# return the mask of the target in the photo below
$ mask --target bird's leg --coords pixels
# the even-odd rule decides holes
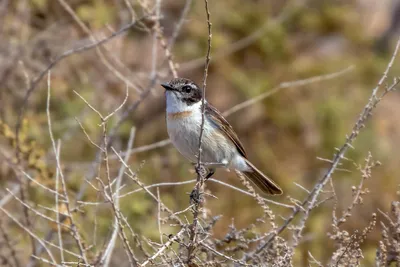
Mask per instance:
[[[208,169],[203,165],[198,166],[196,163],[195,167],[196,173],[202,177],[204,177],[208,175]]]
[[[228,161],[226,160],[221,161],[223,162],[206,162],[201,164],[203,165],[199,166],[195,165],[196,172],[203,177],[204,177],[204,180],[207,180],[213,176],[215,172],[215,168],[220,167],[228,168]]]
[[[208,168],[208,173],[204,179],[205,180],[207,180],[212,177],[213,174],[214,176],[215,170],[214,168],[210,168],[209,170]]]
[[[207,180],[214,175],[215,171],[215,168],[206,168],[205,166],[201,166],[201,168],[200,169],[197,165],[195,166],[196,172],[196,173],[202,175],[200,176],[204,177],[204,180]]]
[[[205,180],[207,180],[213,176],[215,172],[215,168],[217,167],[221,167],[228,168],[228,161],[226,160],[221,161],[223,162],[212,162],[204,163],[204,166],[208,166],[208,173],[205,178]]]

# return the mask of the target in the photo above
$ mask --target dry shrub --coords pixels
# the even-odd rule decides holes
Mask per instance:
[[[190,9],[191,1],[186,1],[174,28],[162,28],[164,15],[161,1],[120,1],[124,6],[119,14],[124,26],[97,32],[98,20],[92,22],[93,30],[89,26],[91,6],[76,7],[64,0],[58,0],[58,6],[34,0],[38,19],[45,8],[66,12],[78,27],[71,35],[84,33],[90,39],[45,62],[19,59],[22,72],[8,73],[15,79],[5,79],[7,88],[24,82],[26,90],[7,95],[12,101],[4,106],[17,105],[14,97],[20,100],[19,112],[12,115],[16,123],[15,129],[5,122],[6,116],[3,111],[0,132],[4,148],[1,152],[2,173],[15,178],[3,182],[5,187],[0,204],[3,216],[0,221],[1,263],[8,266],[32,266],[43,265],[68,266],[294,266],[299,262],[312,266],[361,266],[364,257],[363,246],[380,223],[382,227],[382,238],[377,245],[376,266],[388,266],[392,263],[400,264],[400,203],[393,201],[391,214],[371,212],[369,221],[360,229],[350,232],[346,224],[354,218],[355,209],[363,207],[364,199],[369,198],[369,191],[365,186],[368,180],[376,179],[371,171],[380,164],[368,153],[363,164],[356,163],[346,157],[348,151],[354,151],[353,144],[363,132],[373,112],[383,98],[396,89],[399,80],[389,81],[389,74],[397,57],[400,40],[381,78],[375,87],[344,143],[338,147],[332,159],[322,159],[330,165],[311,188],[296,184],[302,193],[279,201],[261,196],[239,172],[239,180],[245,189],[214,179],[205,180],[201,171],[204,164],[199,156],[197,180],[157,183],[158,179],[147,178],[142,169],[146,163],[137,164],[136,153],[155,149],[168,145],[169,141],[165,140],[149,145],[133,148],[136,135],[136,127],[125,127],[131,115],[137,112],[159,82],[168,76],[177,77],[179,73],[204,64],[203,58],[183,66],[176,64],[172,51]],[[72,55],[92,53],[88,60],[101,62],[101,69],[108,86],[122,82],[125,87],[124,96],[117,102],[109,101],[112,94],[103,88],[104,100],[100,95],[88,96],[84,90],[66,88],[67,81],[59,80],[55,74],[73,68],[66,63]],[[241,228],[233,218],[223,233],[216,225],[225,219],[222,215],[215,215],[209,202],[217,198],[209,187],[214,182],[251,199],[256,219]],[[111,49],[107,47],[108,43],[127,32],[137,36],[147,35],[151,42],[146,71],[132,74]],[[307,238],[315,229],[305,229],[312,219],[311,213],[319,208],[328,209],[333,202],[330,232],[325,234],[326,240],[333,248],[324,259],[317,259],[310,250],[301,254],[303,243],[310,242]],[[225,112],[227,116],[254,105],[282,89],[311,85],[318,82],[337,79],[354,68],[350,67],[337,72],[279,84],[274,89],[237,105]],[[291,2],[277,8],[282,12],[267,22],[260,30],[229,47],[224,53],[215,53],[220,58],[237,51],[261,37],[272,25],[296,18],[301,9]],[[345,162],[352,163],[351,170],[358,170],[361,176],[358,186],[352,185],[345,193],[351,201],[340,213],[338,205],[345,205],[336,193],[333,175]],[[29,134],[29,102],[33,98],[36,103],[42,103],[46,114],[42,119],[48,135],[47,145],[34,142]],[[203,26],[209,31],[202,89],[206,89],[209,63],[213,54],[211,50],[213,11],[205,0],[206,18]],[[68,116],[56,116],[57,100],[66,98],[84,110],[74,121]],[[71,149],[90,154],[91,162],[82,166],[69,164],[66,159]],[[36,95],[40,83],[47,76],[46,101]],[[85,145],[73,142],[65,145],[69,135],[76,130]],[[186,197],[183,187],[188,184],[194,185],[191,195]],[[9,8],[23,12],[24,0]],[[177,187],[178,193],[162,191],[167,186]],[[182,197],[186,200],[176,206],[173,200]],[[94,11],[102,13],[104,6],[97,5]],[[279,40],[279,30],[275,29],[273,36]],[[74,125],[70,133],[65,125]],[[165,165],[162,160],[157,166],[161,169]],[[330,27],[338,27],[332,19]],[[19,58],[12,54],[11,61]],[[382,222],[376,214],[384,216]],[[143,220],[145,215],[152,219]]]

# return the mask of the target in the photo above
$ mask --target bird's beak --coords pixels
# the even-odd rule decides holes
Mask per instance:
[[[176,90],[168,84],[167,83],[163,83],[160,85],[166,89],[166,90],[171,91]]]

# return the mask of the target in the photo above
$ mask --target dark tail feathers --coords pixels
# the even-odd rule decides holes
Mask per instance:
[[[246,162],[248,166],[252,169],[252,171],[244,172],[242,173],[249,179],[263,192],[269,195],[279,195],[283,193],[282,189],[273,181],[256,168],[253,164],[246,159]]]

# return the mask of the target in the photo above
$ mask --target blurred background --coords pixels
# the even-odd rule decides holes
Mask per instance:
[[[354,66],[338,77],[300,87],[285,88],[257,103],[230,115],[228,119],[242,141],[252,162],[282,186],[284,194],[272,200],[288,203],[288,196],[303,200],[307,193],[294,183],[310,189],[330,165],[316,157],[331,159],[337,147],[342,145],[382,74],[391,56],[399,34],[400,1],[394,0],[297,0],[293,1],[247,0],[210,1],[210,6],[213,36],[210,68],[207,84],[207,99],[222,112],[272,89],[281,83],[337,72]],[[103,57],[94,49],[71,55],[58,63],[51,71],[52,104],[51,112],[55,137],[62,142],[61,157],[72,196],[78,196],[87,173],[91,171],[97,150],[86,138],[75,119],[79,119],[92,139],[100,143],[102,136],[98,118],[72,90],[76,91],[105,115],[123,102],[127,85],[129,90],[128,105],[141,101],[118,129],[113,145],[118,150],[125,150],[131,127],[136,127],[134,149],[167,139],[164,90],[159,84],[172,78],[162,45],[146,28],[152,26],[150,21],[127,30],[126,34],[114,38],[101,47]],[[58,56],[68,50],[92,43],[85,26],[98,40],[108,36],[130,22],[133,10],[137,18],[141,17],[140,2],[154,6],[154,1],[102,0],[66,0],[76,19],[60,1],[49,0],[1,0],[0,8],[0,120],[14,132],[28,84]],[[343,226],[351,232],[365,227],[377,208],[388,212],[391,201],[399,200],[400,95],[396,91],[384,99],[348,154],[341,167],[348,170],[334,173],[334,184],[339,200],[339,212],[351,203],[351,187],[358,184],[362,176],[353,163],[362,163],[370,151],[383,165],[374,170],[372,178],[365,183],[370,192]],[[203,1],[162,0],[161,5],[161,26],[180,76],[202,83],[207,40],[207,29]],[[164,143],[153,149],[133,154],[130,163],[144,184],[183,181],[196,178],[191,165],[170,145]],[[223,237],[233,220],[237,228],[245,227],[254,221],[262,212],[253,198],[216,183],[208,182],[207,187],[218,199],[209,198],[206,207],[211,215],[223,215],[214,228],[214,235]],[[47,85],[44,77],[32,93],[25,108],[22,141],[34,145],[48,169],[56,169],[48,132],[46,112]],[[307,250],[324,263],[335,248],[326,233],[331,231],[332,203],[328,201],[313,211],[306,227],[305,238],[296,254],[296,266],[306,266]],[[122,201],[121,208],[137,232],[151,238],[157,238],[157,205],[145,194],[139,193]],[[175,211],[186,207],[193,184],[160,187],[161,198]],[[86,220],[98,215],[98,230],[105,238],[110,235],[109,209],[85,209]],[[363,245],[365,266],[372,265],[380,237],[379,224]],[[17,179],[9,164],[0,157],[0,182],[3,189],[16,183]],[[3,129],[0,139],[0,149],[4,155],[15,155],[15,147]],[[214,176],[220,180],[242,188],[234,173],[220,170]],[[30,188],[28,197],[33,201],[47,202],[46,197]],[[96,192],[89,187],[82,195],[84,201],[97,201]],[[28,158],[24,168],[51,184],[52,179],[32,170]],[[29,245],[28,238],[17,234],[20,250]],[[390,77],[399,76],[400,65],[397,59]],[[279,215],[290,212],[280,207],[271,206]],[[111,122],[111,129],[123,112],[118,112]],[[8,203],[7,209],[17,211],[17,203]],[[126,193],[135,187],[127,181]],[[114,159],[112,167],[118,170],[119,162]],[[177,36],[176,26],[182,21],[182,27]],[[91,229],[91,224],[86,222],[85,229]],[[44,224],[42,234],[47,232]],[[179,19],[186,13],[184,20]]]

